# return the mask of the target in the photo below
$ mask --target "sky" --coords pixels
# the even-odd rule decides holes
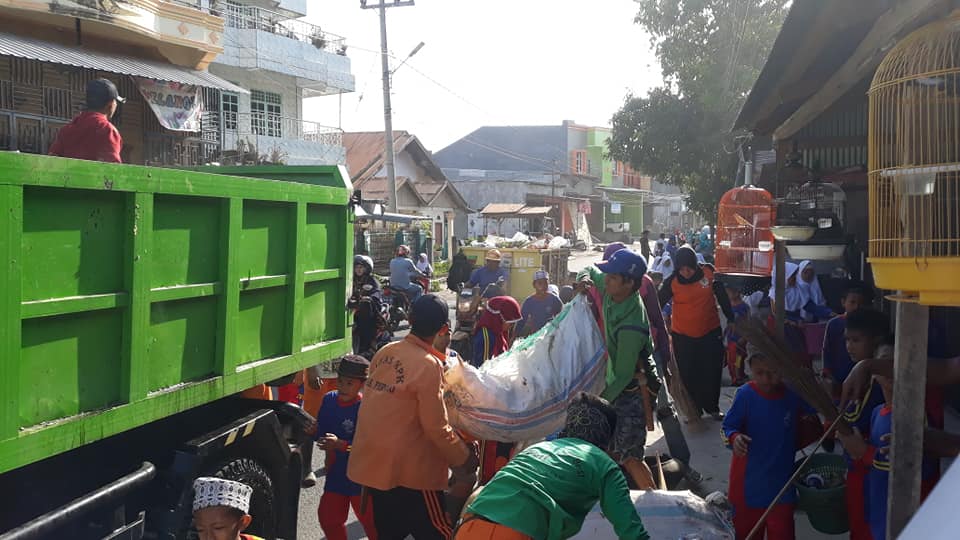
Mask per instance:
[[[632,22],[637,6],[630,0],[418,0],[414,6],[387,9],[388,41],[393,68],[422,40],[426,45],[394,74],[392,86],[393,128],[416,134],[429,150],[437,151],[483,125],[558,125],[565,119],[586,125],[607,126],[628,93],[643,95],[663,80],[646,32]],[[304,118],[350,131],[383,131],[383,112],[378,9],[360,9],[360,0],[326,0],[309,3],[308,20],[326,31],[346,37],[357,91],[342,96],[342,109],[337,96],[310,98],[304,104]]]

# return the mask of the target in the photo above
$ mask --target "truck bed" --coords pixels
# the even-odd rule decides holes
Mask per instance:
[[[220,398],[347,352],[350,344],[345,306],[352,255],[351,185],[341,167],[309,168],[318,185],[0,152],[0,474],[10,470]]]

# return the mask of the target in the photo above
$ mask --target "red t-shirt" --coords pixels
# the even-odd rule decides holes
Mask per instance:
[[[84,111],[59,131],[55,140],[49,150],[49,155],[96,161],[121,163],[120,152],[122,146],[122,139],[116,127],[111,124],[106,116],[100,112]]]

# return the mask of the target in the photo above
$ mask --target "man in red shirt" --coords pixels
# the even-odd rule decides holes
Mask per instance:
[[[67,125],[60,129],[55,140],[49,150],[49,155],[88,160],[121,163],[120,152],[123,144],[121,136],[110,120],[115,113],[119,103],[124,103],[126,99],[119,96],[116,86],[108,79],[96,79],[88,82],[86,89],[86,109],[77,116]]]

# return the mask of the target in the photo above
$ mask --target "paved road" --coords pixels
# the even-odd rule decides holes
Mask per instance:
[[[325,538],[320,529],[317,517],[317,510],[323,489],[323,453],[315,450],[313,458],[314,468],[317,472],[319,481],[316,487],[301,490],[299,515],[298,536],[299,540],[317,540]],[[367,538],[351,509],[348,519],[347,530],[349,540],[355,540]]]

